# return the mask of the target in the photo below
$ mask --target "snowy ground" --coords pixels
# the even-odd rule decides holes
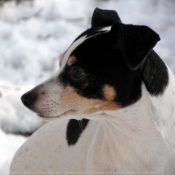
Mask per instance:
[[[59,54],[66,49],[75,37],[88,27],[90,26],[90,18],[95,7],[117,10],[121,18],[124,23],[142,24],[150,26],[153,29],[160,34],[161,40],[157,45],[155,49],[161,57],[170,67],[175,74],[175,63],[174,59],[175,51],[175,0],[169,0],[109,0],[105,1],[95,0],[97,1],[89,0],[37,0],[32,3],[26,3],[16,6],[15,2],[9,2],[0,7],[0,141],[0,175],[4,175],[8,174],[9,166],[12,158],[15,152],[26,139],[24,136],[15,135],[12,133],[29,133],[41,126],[41,120],[21,104],[20,100],[20,96],[25,92],[40,82],[46,79],[56,72],[59,67],[57,59]]]

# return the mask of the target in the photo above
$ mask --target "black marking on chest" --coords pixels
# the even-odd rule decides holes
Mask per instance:
[[[78,140],[81,135],[81,134],[85,129],[87,126],[89,122],[89,120],[88,119],[84,119],[80,120],[70,119],[72,120],[69,120],[67,127],[67,129],[66,138],[69,146],[74,145],[76,144]]]

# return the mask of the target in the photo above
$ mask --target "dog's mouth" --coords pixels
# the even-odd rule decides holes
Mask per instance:
[[[76,111],[72,109],[71,109],[67,111],[58,115],[55,115],[51,116],[39,113],[37,113],[39,117],[46,119],[52,119],[56,118],[65,117],[69,115],[71,116],[71,115],[76,113]]]

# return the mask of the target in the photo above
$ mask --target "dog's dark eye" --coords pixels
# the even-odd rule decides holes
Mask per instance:
[[[71,74],[69,75],[76,79],[78,79],[83,78],[85,74],[83,70],[80,68],[72,67],[69,73]]]

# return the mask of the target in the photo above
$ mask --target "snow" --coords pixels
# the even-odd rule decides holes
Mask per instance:
[[[0,129],[0,174],[4,175],[8,174],[10,163],[15,152],[26,139],[24,136],[16,135],[12,133],[27,133],[35,131],[43,123],[36,115],[24,107],[20,100],[20,96],[28,90],[53,75],[59,68],[57,58],[63,52],[76,37],[78,35],[90,26],[90,19],[95,7],[106,9],[115,9],[118,13],[124,23],[134,24],[147,25],[157,32],[161,36],[161,41],[157,44],[155,49],[161,57],[169,66],[175,74],[175,64],[174,60],[175,50],[175,41],[174,37],[175,31],[175,0],[141,0],[110,0],[106,1],[92,0],[37,0],[23,3],[18,5],[14,2],[9,2],[0,7]]]

